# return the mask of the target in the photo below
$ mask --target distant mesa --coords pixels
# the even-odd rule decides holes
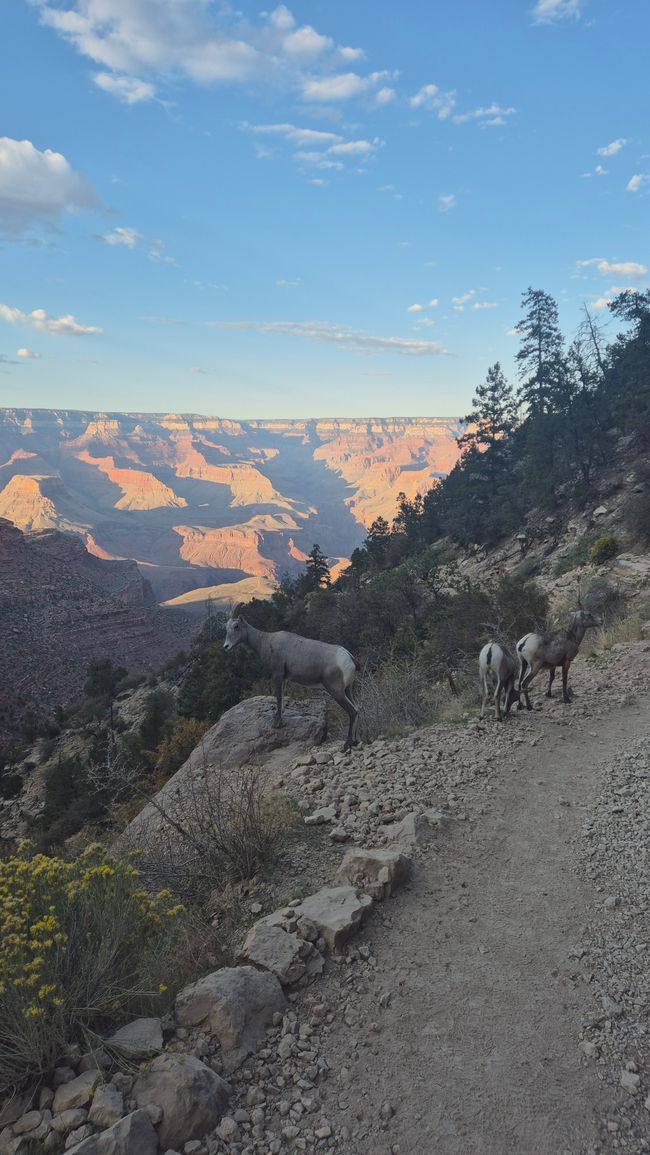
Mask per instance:
[[[333,578],[341,571],[377,516],[393,521],[401,491],[410,499],[430,488],[456,464],[462,422],[452,418],[393,418],[236,421],[224,418],[186,414],[104,413],[61,410],[3,409],[0,420],[0,515],[28,532],[57,529],[75,532],[88,547],[88,560],[120,566],[134,558],[162,604],[202,606],[209,597],[218,602],[268,595],[278,578],[302,572],[311,547],[317,542],[330,559]]]

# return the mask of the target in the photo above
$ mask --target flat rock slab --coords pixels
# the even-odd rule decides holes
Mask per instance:
[[[297,934],[285,929],[274,921],[274,916],[269,916],[269,920],[265,919],[259,920],[250,930],[242,947],[237,956],[238,960],[274,975],[284,987],[293,985],[306,975],[311,975],[322,972],[324,961],[319,951],[309,942]]]
[[[78,1108],[86,1108],[93,1096],[94,1089],[102,1078],[101,1072],[95,1069],[84,1072],[72,1080],[58,1087],[55,1093],[52,1108],[53,1115],[60,1114],[67,1110]]]
[[[139,1018],[121,1028],[107,1040],[111,1044],[129,1053],[134,1057],[149,1057],[161,1051],[163,1044],[162,1028],[160,1018]]]
[[[162,1148],[181,1147],[190,1140],[203,1137],[215,1128],[226,1108],[231,1091],[229,1084],[193,1055],[166,1053],[154,1059],[149,1069],[136,1080],[132,1094],[139,1108],[154,1106],[162,1107],[163,1115],[158,1127],[158,1135]]]
[[[325,888],[306,898],[295,910],[296,919],[305,918],[315,925],[320,935],[330,949],[337,950],[357,931],[370,912],[373,902],[370,896],[358,893],[357,889],[351,886],[340,886],[331,888]]]
[[[68,1149],[69,1155],[156,1155],[159,1149],[158,1137],[146,1110],[136,1110],[105,1131],[87,1138],[80,1143]]]
[[[286,999],[279,981],[274,974],[258,970],[250,965],[217,970],[181,991],[175,1002],[175,1014],[179,1025],[188,1028],[200,1026],[217,1037],[222,1047],[224,1070],[228,1073],[236,1069],[247,1056],[255,1051],[275,1013],[286,1010]]]
[[[408,878],[411,870],[411,859],[398,850],[354,848],[347,852],[336,874],[336,881],[343,884],[347,883],[380,901],[389,896]]]

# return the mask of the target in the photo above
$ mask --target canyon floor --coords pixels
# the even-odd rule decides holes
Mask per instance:
[[[573,670],[576,695],[570,706],[543,698],[540,682],[534,713],[518,712],[500,727],[492,719],[431,727],[405,739],[375,743],[343,760],[331,750],[336,764],[297,765],[291,773],[305,810],[329,804],[357,843],[380,845],[387,841],[386,826],[408,811],[440,806],[447,817],[428,846],[412,850],[416,861],[410,884],[379,906],[344,957],[330,962],[324,977],[295,997],[291,1015],[299,1049],[290,1059],[277,1060],[274,1041],[235,1076],[233,1111],[253,1102],[265,1128],[263,1145],[218,1144],[214,1151],[317,1151],[335,1149],[350,1155],[579,1155],[598,1152],[650,1150],[650,1074],[647,863],[650,708],[646,670],[648,642],[621,646],[593,661],[578,660]]]

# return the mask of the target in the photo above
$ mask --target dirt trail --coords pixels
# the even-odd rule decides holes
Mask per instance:
[[[417,867],[410,889],[386,904],[364,935],[377,961],[376,981],[358,982],[353,969],[329,975],[330,997],[344,1007],[332,1027],[325,1053],[334,1071],[323,1104],[337,1130],[344,1128],[346,1155],[572,1155],[598,1149],[601,1121],[607,1116],[615,1091],[600,1080],[594,1064],[586,1064],[577,1046],[582,1014],[595,1008],[576,950],[586,923],[604,901],[578,874],[580,827],[598,791],[603,766],[631,740],[650,736],[650,703],[646,698],[631,706],[561,726],[560,703],[549,712],[512,720],[528,740],[505,758],[489,792],[474,800],[484,811],[475,820],[454,823]],[[388,1103],[396,1112],[383,1124],[381,1108]],[[529,741],[541,731],[543,736],[532,749]],[[382,1007],[380,997],[389,992],[389,1006]]]

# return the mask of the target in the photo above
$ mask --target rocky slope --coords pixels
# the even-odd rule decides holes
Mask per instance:
[[[401,490],[411,497],[426,490],[450,469],[457,457],[458,421],[441,418],[241,422],[199,416],[140,414],[100,414],[65,411],[0,409],[0,514],[24,530],[58,528],[80,533],[97,557],[133,558],[151,583],[158,600],[201,606],[208,596],[225,601],[238,594],[227,587],[243,581],[251,595],[267,593],[273,581],[286,572],[297,572],[315,541],[337,563],[351,554],[376,516],[392,519]]]
[[[11,734],[23,713],[31,706],[40,716],[70,701],[81,692],[88,663],[95,657],[106,657],[135,671],[151,670],[185,646],[192,635],[192,624],[183,616],[168,615],[157,609],[151,589],[132,561],[106,561],[89,554],[79,536],[48,529],[26,535],[3,518],[0,522],[0,731]]]

